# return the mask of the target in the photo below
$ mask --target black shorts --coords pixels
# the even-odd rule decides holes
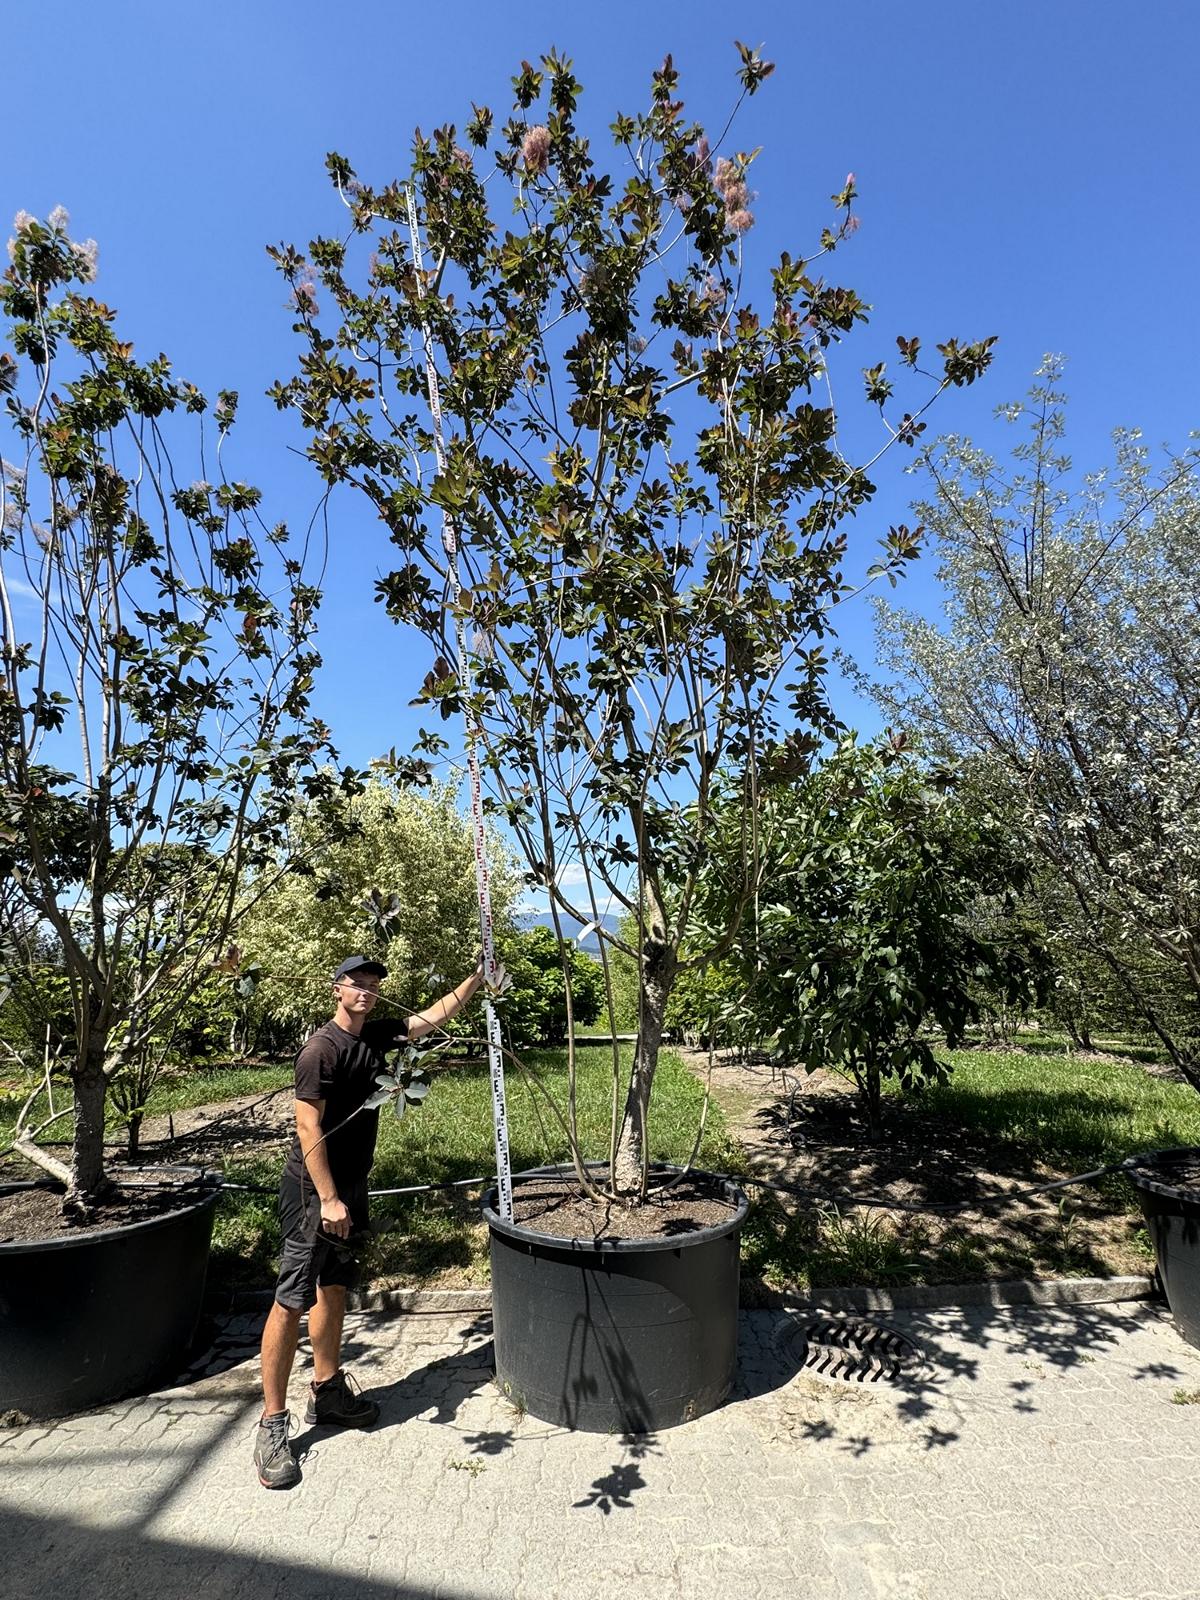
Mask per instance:
[[[317,1287],[350,1286],[357,1280],[357,1250],[370,1231],[367,1179],[338,1193],[350,1212],[353,1232],[349,1242],[331,1237],[320,1226],[320,1201],[312,1182],[306,1177],[302,1183],[285,1172],[280,1186],[280,1211],[282,1250],[275,1300],[286,1309],[306,1312],[317,1302]]]

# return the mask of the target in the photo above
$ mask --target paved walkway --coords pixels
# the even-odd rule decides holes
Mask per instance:
[[[253,1318],[223,1323],[211,1362],[182,1386],[66,1422],[0,1432],[0,1545],[5,1591],[26,1600],[174,1600],[385,1600],[591,1600],[726,1600],[1118,1600],[1196,1600],[1200,1595],[1200,1405],[1172,1404],[1174,1393],[1200,1389],[1200,1352],[1183,1343],[1154,1305],[892,1313],[887,1322],[917,1344],[925,1363],[898,1383],[844,1384],[798,1365],[804,1350],[783,1313],[744,1313],[739,1396],[718,1414],[653,1438],[568,1434],[514,1413],[490,1384],[487,1318],[359,1313],[348,1321],[349,1362],[383,1403],[381,1425],[369,1435],[304,1434],[304,1482],[290,1494],[261,1491],[251,1466],[251,1431],[258,1411]]]

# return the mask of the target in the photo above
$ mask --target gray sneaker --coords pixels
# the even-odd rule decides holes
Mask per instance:
[[[300,1467],[293,1454],[289,1442],[290,1413],[286,1411],[271,1416],[263,1415],[256,1430],[254,1460],[260,1483],[268,1489],[290,1488],[299,1482],[302,1476]]]
[[[380,1406],[362,1395],[357,1384],[342,1368],[332,1378],[310,1386],[310,1396],[304,1419],[306,1425],[326,1425],[351,1428],[368,1428],[378,1420]]]

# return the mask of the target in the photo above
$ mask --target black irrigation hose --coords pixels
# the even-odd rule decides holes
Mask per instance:
[[[749,1173],[738,1179],[775,1192],[835,1205],[873,1207],[915,1214],[952,1214],[958,1212],[983,1210],[1095,1180],[1108,1174],[1128,1169],[1134,1158],[1126,1158],[1081,1174],[1016,1191],[959,1202],[912,1204],[884,1196],[831,1196],[826,1192],[782,1184]]]
[[[368,1196],[372,1198],[447,1191],[460,1188],[467,1189],[484,1187],[495,1183],[495,1175],[445,1181],[446,1182],[368,1190]],[[543,1175],[549,1172],[573,1172],[573,1165],[568,1163],[544,1165],[512,1174],[514,1180]],[[223,1182],[218,1186],[222,1189],[275,1196],[279,1191],[278,1186],[254,1185]]]
[[[1137,1158],[1133,1157],[1106,1164],[1091,1171],[1013,1192],[959,1202],[912,1204],[884,1196],[831,1195],[827,1192],[780,1183],[753,1173],[732,1175],[734,1180],[796,1198],[847,1207],[858,1206],[886,1209],[914,1214],[952,1214],[957,1212],[984,1210],[1095,1180],[1112,1173],[1128,1170]],[[437,1183],[371,1190],[369,1196],[375,1198],[485,1187],[495,1181],[492,1175]],[[220,1189],[275,1196],[279,1187],[221,1182]],[[543,1166],[512,1174],[514,1181],[555,1171],[573,1171],[567,1164]]]

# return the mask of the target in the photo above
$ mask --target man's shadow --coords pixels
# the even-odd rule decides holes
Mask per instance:
[[[368,1431],[375,1434],[433,1412],[426,1420],[436,1425],[453,1425],[467,1400],[493,1383],[495,1374],[494,1342],[490,1339],[430,1360],[391,1383],[365,1385],[364,1392],[380,1406],[379,1420]],[[291,1441],[298,1455],[317,1442],[343,1430],[320,1424],[307,1426]],[[356,1340],[348,1337],[342,1352],[348,1364],[356,1354]],[[483,1331],[481,1318],[459,1333],[464,1337]]]

